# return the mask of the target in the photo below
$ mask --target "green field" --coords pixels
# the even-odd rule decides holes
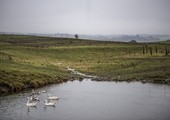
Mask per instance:
[[[165,46],[170,50],[170,43],[169,41],[154,43],[132,43],[114,42],[110,42],[86,40],[75,39],[61,38],[39,37],[33,36],[11,35],[0,35],[0,92],[13,92],[20,91],[26,88],[38,87],[49,84],[56,83],[60,83],[72,79],[81,78],[81,76],[72,75],[66,68],[68,65],[71,68],[75,68],[76,70],[87,74],[99,76],[98,80],[123,81],[129,81],[136,80],[149,82],[164,83],[170,83],[170,55],[165,55]],[[143,46],[147,46],[148,48],[152,46],[152,55],[149,53],[149,48],[147,53],[143,54]],[[156,45],[157,47],[157,54],[156,51]]]

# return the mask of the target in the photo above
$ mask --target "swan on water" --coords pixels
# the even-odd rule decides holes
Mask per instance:
[[[46,91],[44,90],[42,90],[41,93],[46,93]]]
[[[40,90],[39,92],[35,92],[35,90],[33,88],[32,91],[30,95],[31,96],[35,97],[33,96],[35,95],[39,95],[40,94]]]
[[[40,91],[38,91],[37,94],[46,93],[46,91],[44,90]]]
[[[30,103],[29,98],[28,96],[27,98],[28,100],[26,104],[28,107],[36,107],[37,103],[33,102],[35,103]]]
[[[45,100],[45,105],[48,106],[55,106],[55,102],[47,102],[47,100]]]
[[[37,97],[32,96],[34,97],[32,97],[31,95],[30,100],[33,101],[39,101],[41,100]]]
[[[58,100],[59,98],[60,97],[54,96],[50,96],[50,94],[48,94],[48,99],[53,100]]]

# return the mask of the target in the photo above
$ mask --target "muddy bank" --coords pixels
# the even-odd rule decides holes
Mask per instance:
[[[69,79],[55,79],[57,80],[52,79],[51,80],[40,82],[41,81],[36,81],[36,80],[25,83],[15,83],[15,85],[12,84],[7,82],[1,82],[0,85],[0,93],[3,94],[13,93],[22,91],[28,89],[34,88],[38,88],[46,85],[53,84],[59,84],[65,82],[69,81],[67,80]]]
[[[72,68],[67,67],[67,70],[72,72],[72,74],[78,75],[83,77],[86,78],[91,78],[92,81],[109,81],[122,82],[126,81],[127,82],[132,82],[139,81],[143,83],[150,83],[165,84],[169,84],[170,86],[170,79],[166,78],[139,78],[141,79],[137,78],[133,77],[135,78],[124,78],[120,76],[114,78],[112,77],[102,77],[90,75],[79,72],[76,70]]]
[[[170,85],[170,79],[156,78],[150,79],[146,79],[142,78],[144,79],[134,78],[118,78],[120,77],[116,78],[102,77],[96,77],[98,78],[93,78],[92,81],[108,81],[123,82],[133,82],[138,81],[144,83],[153,83],[162,84],[166,84]]]
[[[0,71],[0,92],[1,94],[6,93],[4,94],[9,93],[20,92],[20,91],[31,88],[36,88],[51,84],[57,84],[68,81],[70,79],[66,77],[55,76],[51,76],[43,74],[35,74],[26,72],[14,71]]]
[[[19,92],[24,90],[33,88],[37,88],[52,84],[59,84],[64,82],[77,80],[81,81],[85,78],[98,78],[95,76],[87,75],[79,72],[74,69],[68,68],[67,67],[67,71],[71,73],[70,76],[66,77],[55,76],[51,76],[42,74],[31,74],[27,73],[27,74],[19,72],[18,71],[16,75],[15,72],[11,72],[3,71],[0,72],[4,75],[0,77],[3,79],[0,82],[0,94],[9,94]]]
[[[79,72],[76,70],[72,68],[67,67],[68,73],[69,71],[71,73],[70,77],[66,78],[60,77],[58,76],[52,77],[45,75],[35,75],[37,76],[38,76],[42,79],[40,80],[36,79],[33,77],[35,79],[23,81],[10,82],[8,81],[0,81],[0,93],[3,94],[13,93],[22,91],[28,89],[34,88],[38,88],[46,85],[53,84],[59,84],[64,82],[77,80],[81,81],[85,78],[88,78],[92,80],[93,81],[107,81],[122,82],[126,81],[127,82],[132,82],[139,81],[143,83],[153,83],[162,84],[166,84],[170,85],[170,79],[158,78],[146,79],[146,78],[141,79],[137,78],[124,78],[120,76],[114,78],[112,77],[102,77],[90,75]],[[33,76],[35,76],[34,75],[30,75]],[[29,76],[24,76],[27,77]]]

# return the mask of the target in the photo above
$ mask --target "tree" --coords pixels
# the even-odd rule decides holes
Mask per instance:
[[[75,38],[78,39],[78,34],[75,34]]]
[[[132,43],[137,43],[137,41],[135,40],[132,40],[128,42]]]

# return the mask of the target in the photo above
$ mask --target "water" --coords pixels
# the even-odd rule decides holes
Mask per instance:
[[[26,105],[27,99],[26,97],[29,96],[30,91],[26,91],[21,95],[18,94],[6,96],[0,96],[0,120],[61,120],[169,120],[170,116],[170,86],[166,85],[148,84],[143,84],[139,82],[130,82],[132,83],[122,82],[117,83],[115,82],[94,82],[87,79],[81,82],[77,81],[64,83],[57,85],[53,85],[38,89],[35,91],[47,90],[47,93],[43,93],[39,95],[40,99],[37,108],[32,108],[28,109]],[[60,100],[56,101],[56,107],[49,107],[45,108],[44,101],[47,97],[48,92],[49,93],[60,97]]]

